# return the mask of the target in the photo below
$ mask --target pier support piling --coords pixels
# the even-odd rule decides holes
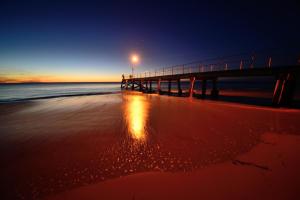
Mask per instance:
[[[142,81],[140,79],[139,84],[139,91],[142,91],[143,89]]]
[[[283,77],[281,76],[279,76],[276,81],[276,82],[273,94],[272,103],[273,106],[278,106],[279,98],[281,91],[282,85],[283,79],[282,81]]]
[[[179,78],[177,81],[178,92],[178,96],[181,96],[182,94],[181,84],[181,80]]]
[[[148,93],[148,81],[146,81],[145,84],[145,89]]]
[[[202,80],[202,85],[201,83],[202,89],[202,90],[201,93],[202,91],[201,97],[204,98],[206,97],[206,92],[207,84],[207,80]]]
[[[149,81],[149,91],[152,92],[152,81]]]
[[[286,106],[291,106],[293,101],[294,96],[296,87],[296,80],[295,76],[291,73],[288,73],[286,77],[286,79],[283,84],[283,87],[282,92],[280,97],[280,101],[281,105]]]
[[[161,92],[161,79],[158,79],[157,84],[157,93],[160,94]]]
[[[218,99],[219,94],[219,90],[217,88],[217,79],[213,79],[212,82],[212,87],[211,94],[212,98],[216,99],[217,97]]]
[[[194,93],[194,87],[195,81],[195,77],[191,77],[190,79],[190,83],[189,96],[192,97],[193,97]]]
[[[290,106],[292,103],[295,91],[296,85],[296,80],[294,75],[290,73],[286,74],[283,74],[278,77],[274,90],[272,102],[273,106]]]
[[[171,92],[171,80],[169,80],[168,83],[168,93],[170,96]]]

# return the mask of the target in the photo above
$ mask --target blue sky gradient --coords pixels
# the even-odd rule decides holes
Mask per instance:
[[[130,73],[129,54],[138,53],[141,57],[141,62],[138,67],[137,71],[143,71],[212,57],[261,50],[299,51],[299,20],[298,3],[285,1],[280,3],[268,2],[226,2],[203,3],[188,1],[153,2],[140,1],[136,2],[69,1],[64,0],[58,1],[38,0],[34,1],[0,1],[0,82],[79,81],[118,81],[123,73]]]

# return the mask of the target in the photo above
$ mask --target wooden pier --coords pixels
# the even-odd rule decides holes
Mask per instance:
[[[250,77],[271,76],[275,78],[276,82],[274,85],[274,91],[272,101],[272,106],[288,106],[292,104],[296,86],[296,82],[299,77],[300,71],[300,67],[296,60],[295,64],[288,64],[272,65],[272,57],[267,58],[265,63],[261,64],[256,63],[252,55],[249,59],[239,59],[238,61],[228,60],[225,62],[223,57],[223,62],[215,62],[212,64],[203,64],[203,62],[197,62],[165,68],[151,72],[147,72],[135,75],[123,76],[121,84],[121,88],[124,89],[137,90],[149,93],[155,92],[159,94],[168,93],[166,94],[171,94],[172,84],[176,83],[177,87],[177,96],[188,96],[192,97],[195,96],[195,81],[197,80],[201,82],[201,91],[200,98],[206,98],[207,82],[210,81],[212,85],[210,97],[214,98],[218,98],[219,94],[219,89],[217,84],[219,78],[232,77]],[[183,94],[181,86],[182,79],[190,82],[188,93]],[[167,92],[162,92],[161,87],[162,82],[168,82],[168,88]],[[153,88],[153,83],[156,83],[156,89]]]

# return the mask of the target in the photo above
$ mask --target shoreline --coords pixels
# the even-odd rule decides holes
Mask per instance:
[[[6,104],[22,102],[26,102],[35,100],[52,99],[56,98],[71,97],[89,96],[98,95],[116,94],[121,93],[121,91],[118,91],[114,92],[92,92],[88,93],[74,94],[64,94],[58,95],[46,96],[38,97],[26,98],[20,99],[4,100],[0,100],[0,105],[2,104]]]
[[[220,91],[220,95],[218,99],[211,99],[210,94],[204,99],[197,97],[193,97],[196,101],[198,100],[211,101],[215,102],[242,105],[256,106],[269,108],[273,107],[271,103],[272,99],[272,93],[265,91],[254,91],[250,90],[246,91],[238,90],[232,90],[230,89],[226,90]],[[33,103],[39,100],[55,99],[64,98],[92,96],[103,95],[110,95],[126,93],[138,92],[141,94],[149,95],[153,95],[158,94],[155,92],[147,94],[138,91],[124,90],[109,92],[95,92],[76,94],[67,94],[47,96],[20,99],[4,100],[0,100],[0,106],[10,105],[22,103]],[[296,96],[294,101],[293,106],[287,107],[282,107],[288,109],[300,109],[300,97]],[[172,94],[168,95],[169,94],[162,94],[162,96],[166,96],[178,98],[190,98],[186,95],[180,96],[176,96],[176,92],[172,91]],[[199,90],[194,94],[200,95]]]

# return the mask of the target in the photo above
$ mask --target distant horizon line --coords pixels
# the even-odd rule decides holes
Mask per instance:
[[[75,83],[88,83],[86,84],[91,83],[120,83],[120,81],[104,81],[100,82],[102,81],[94,82],[85,81],[83,82],[0,82],[0,84],[66,84],[70,83],[68,84]]]

